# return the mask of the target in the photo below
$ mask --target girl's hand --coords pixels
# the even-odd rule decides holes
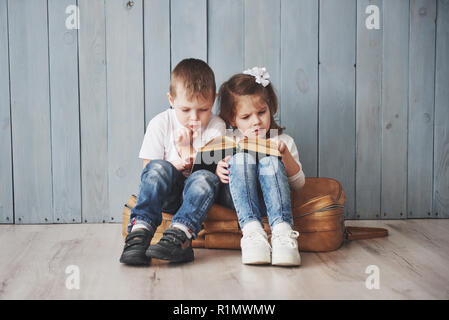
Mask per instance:
[[[226,162],[228,161],[232,158],[231,157],[230,155],[218,162],[216,170],[216,174],[219,178],[219,179],[222,183],[227,184],[229,183],[229,173],[230,173],[228,169],[230,165]]]
[[[274,141],[276,144],[277,142],[278,150],[281,154],[282,157],[287,156],[291,153],[290,152],[287,147],[285,143],[281,140],[277,139],[279,140],[271,140]]]
[[[278,143],[278,151],[283,155],[287,150],[288,152],[288,148],[287,148],[285,143],[283,141],[280,140],[276,143]]]
[[[289,177],[295,174],[301,170],[301,168],[292,155],[284,142],[280,140],[274,140],[278,145],[278,150],[281,154],[282,158],[282,160],[281,160],[284,165],[286,172],[287,177]]]

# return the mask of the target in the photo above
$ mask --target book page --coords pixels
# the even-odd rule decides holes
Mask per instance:
[[[218,150],[234,148],[236,147],[236,143],[234,138],[227,136],[219,136],[211,140],[202,147],[199,151],[201,152],[214,150]]]
[[[278,147],[276,143],[272,141],[262,138],[250,138],[246,137],[238,143],[238,145],[241,149],[246,150],[252,151],[258,153],[275,156],[280,157],[282,156],[278,150]]]

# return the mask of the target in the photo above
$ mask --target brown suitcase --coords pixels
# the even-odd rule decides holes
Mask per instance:
[[[294,229],[299,232],[298,242],[300,251],[323,252],[335,250],[339,248],[345,240],[364,239],[387,236],[389,231],[379,228],[365,228],[345,226],[344,217],[345,194],[341,185],[337,180],[328,178],[306,178],[306,183],[302,189],[291,193],[292,209],[294,221]],[[203,224],[203,228],[196,239],[192,243],[193,247],[232,249],[240,249],[241,230],[239,228],[236,212],[215,203],[211,208],[206,219]],[[122,228],[123,237],[126,237],[126,230],[131,210],[136,205],[136,198],[133,194],[125,205],[123,213]],[[173,215],[162,213],[163,221],[156,231],[151,243],[156,243],[160,238],[164,230],[169,227]],[[267,218],[263,218],[264,229],[271,234]]]

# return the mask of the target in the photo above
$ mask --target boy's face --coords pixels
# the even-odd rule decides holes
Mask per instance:
[[[255,137],[264,138],[267,132],[269,132],[271,123],[270,110],[263,100],[257,96],[253,95],[246,95],[237,97],[236,113],[231,125],[238,128],[241,133],[248,137]]]
[[[216,94],[210,99],[205,99],[201,96],[195,97],[190,100],[184,87],[182,84],[178,83],[176,86],[176,98],[173,98],[170,93],[167,93],[170,105],[174,108],[176,116],[178,120],[184,127],[189,128],[195,131],[208,123],[216,96]]]

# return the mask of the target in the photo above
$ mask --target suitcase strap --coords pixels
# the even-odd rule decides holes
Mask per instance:
[[[353,240],[368,239],[388,236],[388,230],[383,228],[363,227],[346,226],[345,229],[345,239],[349,240]]]
[[[308,215],[319,212],[322,212],[338,208],[344,208],[344,206],[343,205],[335,204],[334,205],[328,206],[324,208],[315,210],[309,212],[303,213],[299,215],[295,216],[293,216],[293,219],[296,219],[301,218]]]

